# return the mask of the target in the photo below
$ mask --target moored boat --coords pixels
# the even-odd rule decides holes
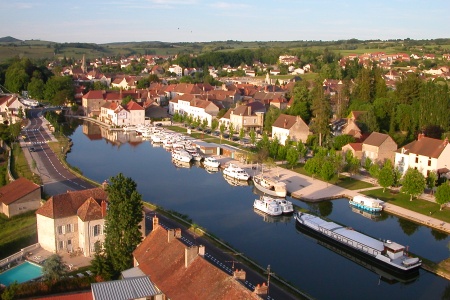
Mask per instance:
[[[188,163],[192,160],[192,157],[187,151],[183,150],[175,150],[173,151],[172,152],[172,159],[178,161]]]
[[[214,157],[208,156],[207,158],[206,156],[203,162],[204,166],[212,167],[217,168],[220,166],[220,162],[216,159]]]
[[[270,197],[263,196],[259,198],[261,199],[255,199],[254,202],[253,206],[254,208],[272,216],[277,216],[282,214],[282,210],[280,205],[272,198]]]
[[[370,261],[378,266],[399,274],[403,274],[416,272],[421,265],[421,260],[416,257],[409,257],[404,246],[389,240],[384,241],[373,238],[347,227],[331,222],[325,220],[313,215],[297,212],[294,216],[296,223],[311,234],[335,244],[344,247],[355,254],[370,260]]]
[[[274,199],[280,206],[283,214],[291,214],[295,211],[294,210],[292,202],[285,199],[276,199],[276,198]]]
[[[250,177],[248,173],[245,170],[238,166],[232,163],[229,163],[227,167],[223,170],[223,174],[229,177],[234,178],[240,180],[247,181]]]
[[[349,200],[349,204],[355,207],[371,212],[378,212],[382,211],[384,202],[382,200],[376,199],[370,197],[359,195],[356,196],[352,198],[354,199]]]
[[[286,197],[287,191],[286,184],[283,182],[274,178],[264,175],[261,173],[256,175],[252,177],[252,179],[256,188],[266,194],[269,195],[277,197]]]

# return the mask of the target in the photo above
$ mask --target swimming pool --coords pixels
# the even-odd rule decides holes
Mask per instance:
[[[15,267],[0,274],[0,284],[8,286],[16,281],[19,283],[23,283],[42,276],[42,267],[38,265],[31,263],[27,261]]]

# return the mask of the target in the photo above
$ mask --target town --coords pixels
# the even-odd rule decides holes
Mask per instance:
[[[148,298],[251,299],[276,297],[268,278],[233,268],[231,276],[205,260],[205,246],[183,242],[183,238],[191,233],[174,222],[171,228],[160,225],[165,216],[152,214],[154,207],[143,205],[134,180],[119,174],[104,182],[96,183],[68,171],[69,182],[61,190],[49,185],[50,181],[30,171],[25,177],[16,167],[21,156],[29,170],[43,163],[35,145],[43,145],[44,153],[53,153],[63,164],[71,146],[72,119],[101,125],[101,138],[112,140],[113,132],[135,131],[140,126],[179,131],[203,139],[210,136],[215,142],[210,153],[220,159],[232,159],[248,167],[257,163],[280,168],[318,181],[308,187],[297,188],[286,182],[289,196],[305,201],[316,202],[343,195],[313,194],[332,185],[340,186],[344,176],[353,183],[363,182],[370,185],[356,188],[384,201],[388,212],[399,215],[396,205],[402,207],[402,217],[412,219],[444,233],[450,232],[447,204],[450,200],[450,129],[448,81],[450,77],[450,51],[442,48],[429,54],[425,48],[413,47],[411,51],[392,53],[377,51],[342,56],[325,48],[321,50],[270,50],[264,57],[256,50],[237,50],[220,54],[132,55],[124,57],[90,57],[87,53],[71,58],[64,56],[39,64],[27,58],[13,58],[2,70],[0,106],[2,144],[5,154],[0,187],[3,225],[23,214],[35,216],[37,237],[34,243],[7,242],[2,244],[0,266],[5,273],[26,261],[43,267],[45,274],[17,283],[14,279],[3,287],[3,294],[24,297],[41,296],[51,300],[51,294],[67,293],[78,299],[112,299],[116,293],[122,299]],[[47,284],[48,295],[42,287],[34,294],[41,277]],[[247,288],[246,277],[257,277],[255,286]],[[120,294],[139,286],[141,294]],[[206,157],[205,145],[200,142],[195,146]],[[309,296],[296,291],[296,286],[293,298]],[[78,262],[80,258],[89,258],[87,264]],[[405,199],[390,202],[391,196]],[[425,265],[430,272],[437,266]],[[426,208],[415,204],[422,200]],[[166,260],[183,263],[167,264]],[[32,153],[40,158],[34,161]]]

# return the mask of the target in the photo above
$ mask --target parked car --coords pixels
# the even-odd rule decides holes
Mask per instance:
[[[36,151],[35,147],[30,147],[29,150],[31,152],[35,152]]]
[[[162,123],[156,123],[156,126],[161,127],[162,125]]]
[[[218,131],[214,131],[212,134],[215,136],[219,136],[220,134],[220,132]]]
[[[232,139],[232,141],[239,141],[240,140],[239,137],[235,136],[233,136]]]

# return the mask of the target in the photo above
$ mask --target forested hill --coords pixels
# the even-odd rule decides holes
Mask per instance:
[[[10,36],[5,36],[7,37],[2,37],[0,38],[0,42],[5,42],[9,43],[16,42],[20,42],[21,40],[15,38]]]

